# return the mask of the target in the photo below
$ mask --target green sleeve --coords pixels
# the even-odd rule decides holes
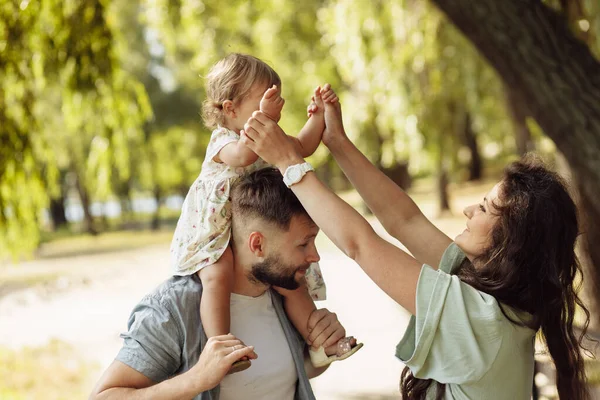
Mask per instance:
[[[453,270],[464,260],[465,256],[456,245],[452,244],[445,252],[439,269],[435,270],[425,264],[422,268],[417,286],[416,315],[412,317],[403,339],[398,345],[396,354],[411,370],[415,377],[423,379],[433,379],[439,382],[461,384],[477,381],[487,372],[498,354],[502,341],[503,315],[495,298],[473,288],[448,272]]]

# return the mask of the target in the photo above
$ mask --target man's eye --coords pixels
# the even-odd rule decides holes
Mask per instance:
[[[302,243],[304,244],[300,244],[300,247],[305,247],[309,244],[307,243]]]

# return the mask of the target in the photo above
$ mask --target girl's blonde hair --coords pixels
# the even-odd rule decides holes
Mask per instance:
[[[248,95],[254,84],[265,84],[265,90],[273,85],[280,86],[281,82],[279,75],[268,65],[260,59],[246,54],[232,53],[216,63],[210,70],[206,78],[206,97],[202,106],[202,116],[206,127],[213,128],[224,123],[224,117],[223,104],[227,99],[236,103]]]

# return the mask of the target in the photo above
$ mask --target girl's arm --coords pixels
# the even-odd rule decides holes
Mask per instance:
[[[321,97],[321,88],[317,87],[312,98],[312,101],[307,110],[309,118],[301,130],[296,137],[288,135],[289,140],[291,141],[299,154],[303,157],[308,157],[314,154],[320,143],[325,126],[324,113],[324,106]],[[332,101],[334,100],[332,96]]]
[[[357,262],[376,284],[397,302],[410,312],[415,314],[415,305],[416,287],[421,268],[421,264],[408,254],[378,236],[367,221],[351,207],[320,182],[314,173],[309,173],[299,182],[291,187],[294,192],[314,221],[336,245],[347,255]],[[277,166],[283,174],[290,165],[302,163],[303,159],[296,151],[277,124],[258,111],[249,121],[241,140],[268,162]]]
[[[252,164],[258,159],[258,155],[245,145],[244,145],[241,140],[229,143],[222,148],[217,155],[213,158],[215,162],[224,163],[232,167],[244,167]]]
[[[322,132],[324,127],[324,122],[321,128],[316,120],[316,117],[312,116],[307,122],[297,136],[299,137],[287,136],[292,143],[298,153],[303,157],[310,157],[316,150],[321,141]]]
[[[314,113],[312,113],[308,120],[296,137],[291,136],[287,136],[293,144],[297,151],[303,158],[311,156],[316,150],[320,144],[323,132],[325,128],[324,111],[322,101],[316,106],[318,107]]]
[[[414,255],[416,259],[435,268],[439,265],[443,254],[452,241],[427,219],[407,193],[405,192],[365,157],[347,137],[342,124],[341,109],[339,102],[331,104],[327,101],[331,96],[327,90],[329,86],[325,84],[323,98],[327,105],[326,122],[327,128],[323,136],[323,142],[330,150],[336,161],[350,181],[389,234],[397,239]]]

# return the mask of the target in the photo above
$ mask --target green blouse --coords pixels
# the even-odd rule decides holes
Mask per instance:
[[[422,268],[417,286],[416,299],[416,316],[412,316],[406,331],[396,350],[396,356],[410,368],[414,376],[421,379],[430,379],[446,384],[445,399],[463,399],[480,400],[485,399],[530,400],[533,379],[535,330],[514,324],[504,316],[496,299],[492,296],[482,292],[463,282],[453,272],[467,257],[456,244],[452,243],[444,253],[438,271],[425,264]],[[435,399],[437,384],[431,383],[426,399]],[[519,320],[519,316],[505,305],[504,310],[514,320]]]

